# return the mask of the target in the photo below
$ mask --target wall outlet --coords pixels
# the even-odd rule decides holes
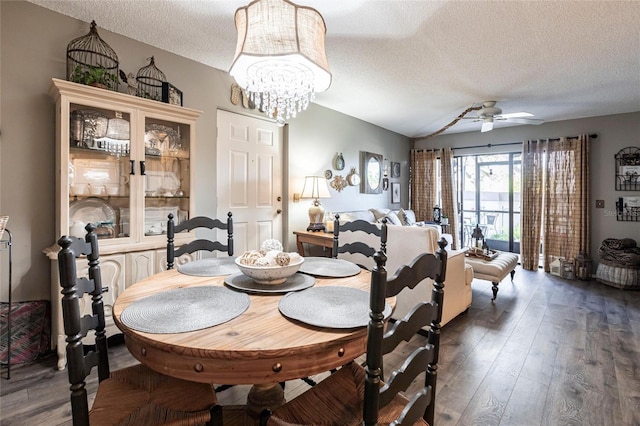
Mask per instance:
[[[605,201],[603,200],[596,200],[596,208],[604,208],[605,206]]]

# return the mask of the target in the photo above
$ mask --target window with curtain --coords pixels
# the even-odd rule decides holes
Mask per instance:
[[[574,138],[561,138],[557,141],[545,140],[524,142],[523,148],[522,211],[528,213],[522,215],[522,268],[533,270],[539,266],[540,241],[542,241],[544,271],[549,271],[549,265],[557,258],[573,259],[580,253],[589,254],[590,235],[589,216],[590,189],[589,174],[590,139],[587,134]]]

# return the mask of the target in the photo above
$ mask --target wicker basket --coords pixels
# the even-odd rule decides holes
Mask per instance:
[[[640,290],[640,270],[636,267],[625,267],[610,261],[604,259],[600,259],[596,273],[596,280],[604,284],[626,290]]]

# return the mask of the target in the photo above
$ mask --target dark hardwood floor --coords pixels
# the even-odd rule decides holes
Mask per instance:
[[[473,281],[473,303],[468,313],[443,326],[436,405],[436,425],[640,425],[640,292],[618,290],[596,282],[568,281],[540,272],[523,271],[518,267],[513,284],[508,278],[501,283],[496,303],[491,303],[491,283],[479,280]],[[70,425],[67,372],[54,370],[55,358],[50,356],[31,365],[12,368],[12,380],[0,380],[0,425]],[[221,403],[227,405],[243,404],[249,387],[237,386],[218,394]],[[121,367],[134,362],[123,345],[112,345],[112,364]],[[291,398],[306,388],[300,380],[286,383],[286,397]],[[409,352],[423,337],[418,336],[406,345]],[[229,424],[241,424],[228,415]],[[89,382],[89,388],[95,392],[96,382]]]

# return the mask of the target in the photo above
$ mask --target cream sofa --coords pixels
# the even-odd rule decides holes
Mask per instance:
[[[473,269],[465,265],[465,250],[450,250],[451,236],[446,234],[441,234],[439,225],[410,225],[406,226],[389,224],[387,238],[387,261],[386,266],[389,276],[393,275],[401,265],[408,264],[419,255],[425,253],[434,253],[438,248],[438,242],[442,236],[449,242],[447,246],[448,256],[444,295],[443,315],[441,325],[445,324],[470,307],[472,299],[471,282],[473,278]],[[415,304],[417,299],[430,300],[432,287],[431,280],[425,280],[413,289],[405,289],[398,296],[396,308],[392,316],[394,318],[402,318]],[[380,217],[380,213],[388,213],[388,210],[377,209],[375,216],[373,211],[354,211],[338,212],[341,222],[362,219],[371,222],[377,222],[376,216]],[[354,255],[345,253],[341,257],[370,268],[374,266],[373,260],[358,254]],[[341,245],[354,240],[352,232],[341,232],[339,237]],[[371,236],[359,237],[373,247],[379,247],[380,243],[378,238]],[[411,210],[404,210],[412,218],[415,223],[415,216]]]

